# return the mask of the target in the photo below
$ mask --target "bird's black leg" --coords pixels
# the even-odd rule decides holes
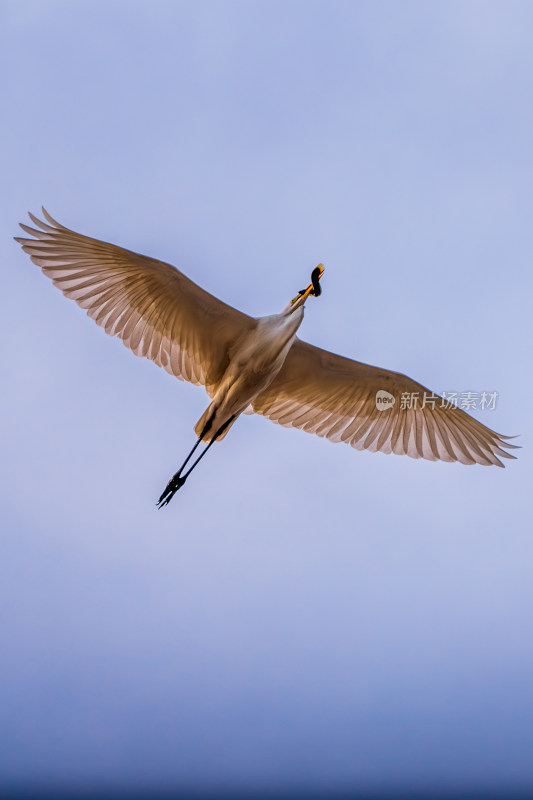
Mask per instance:
[[[186,479],[181,479],[181,475],[185,467],[211,427],[211,422],[209,419],[196,442],[183,463],[179,469],[169,481],[164,491],[157,502],[159,508],[168,503],[178,489],[182,486]]]
[[[185,478],[181,479],[181,473],[198,447],[202,440],[202,437],[199,437],[180,468],[169,481],[165,489],[157,502],[159,508],[168,503],[178,489],[182,486],[185,481]]]
[[[189,475],[214,443],[218,437],[222,434],[233,420],[234,416],[227,420],[216,433],[203,451],[188,470],[185,475],[181,475],[185,467],[210,428],[210,424],[206,425],[200,436],[177,473],[171,479],[157,502],[158,508],[162,508],[164,505],[168,504],[174,495],[183,485]]]

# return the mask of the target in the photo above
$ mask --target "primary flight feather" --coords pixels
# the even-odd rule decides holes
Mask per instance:
[[[54,220],[43,208],[45,222],[30,214],[36,228],[21,224],[21,228],[32,238],[15,237],[23,249],[65,295],[75,300],[109,335],[117,335],[137,355],[147,357],[174,376],[205,387],[212,401],[195,427],[198,439],[181,468],[172,478],[157,503],[166,505],[213,443],[223,438],[238,416],[246,410],[262,414],[278,424],[300,428],[338,442],[346,442],[356,448],[466,464],[503,465],[500,458],[514,458],[507,450],[516,447],[457,407],[448,404],[405,375],[360,363],[328,352],[302,341],[295,335],[301,323],[307,298],[320,293],[321,264],[313,271],[311,284],[294,298],[280,314],[255,319],[235,309],[204,291],[171,265],[74,232]],[[185,468],[201,441],[208,445],[186,473]],[[379,392],[393,398],[385,409],[375,401]],[[420,400],[407,406],[399,400],[406,393]]]

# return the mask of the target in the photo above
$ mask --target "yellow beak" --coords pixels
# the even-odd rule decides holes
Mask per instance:
[[[291,301],[291,305],[295,303],[298,299],[305,303],[305,301],[309,295],[313,292],[314,288],[313,282],[311,282],[306,289],[301,292],[295,297]],[[324,272],[324,268],[323,264],[318,264],[314,271],[319,270],[318,274],[316,276],[317,283],[321,278]]]

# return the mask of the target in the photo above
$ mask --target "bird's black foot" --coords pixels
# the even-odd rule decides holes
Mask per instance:
[[[157,502],[158,508],[161,508],[169,503],[176,492],[184,485],[186,478],[180,476],[178,472],[168,483],[164,491]]]

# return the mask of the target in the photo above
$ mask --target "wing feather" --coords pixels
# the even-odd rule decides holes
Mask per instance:
[[[505,437],[491,430],[459,408],[451,407],[423,386],[404,375],[353,361],[320,349],[296,339],[281,370],[271,384],[253,402],[253,410],[280,424],[316,433],[335,442],[345,442],[357,449],[408,455],[413,458],[463,463],[504,466],[499,458],[514,458],[507,450],[516,448]],[[421,401],[425,391],[427,397],[437,397],[435,402],[402,408],[401,397],[403,393],[417,394]],[[378,390],[385,390],[395,398],[394,405],[381,411],[375,402]]]
[[[136,355],[147,357],[176,377],[206,386],[212,392],[227,367],[229,350],[237,339],[257,325],[255,320],[220,301],[199,287],[171,265],[80,234],[65,227],[53,219],[43,207],[44,221],[29,213],[35,227],[21,223],[22,230],[32,238],[15,238],[30,257],[65,295],[73,300],[110,335],[118,336]]]

